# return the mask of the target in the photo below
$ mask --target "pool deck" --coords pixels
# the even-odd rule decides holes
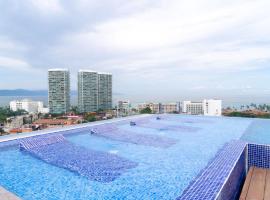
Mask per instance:
[[[14,194],[8,191],[4,188],[0,186],[0,199],[3,200],[22,200]]]
[[[268,169],[259,168],[255,167],[250,167],[248,174],[246,178],[245,184],[244,184],[240,198],[240,200],[269,200],[270,198],[270,170]]]

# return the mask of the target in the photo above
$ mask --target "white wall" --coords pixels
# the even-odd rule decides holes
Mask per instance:
[[[204,115],[211,116],[221,116],[222,114],[222,101],[220,100],[216,100],[212,99],[206,100],[207,99],[203,100],[203,105]]]
[[[28,112],[29,113],[36,113],[40,112],[43,113],[47,110],[43,108],[43,102],[39,101],[33,101],[28,99],[24,99],[20,101],[15,100],[10,102],[10,109],[14,111],[16,111],[20,109],[22,109]]]

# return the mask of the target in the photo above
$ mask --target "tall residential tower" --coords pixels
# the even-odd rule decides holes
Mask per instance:
[[[66,113],[69,111],[70,107],[70,74],[68,70],[66,69],[49,69],[48,72],[48,98],[49,112],[53,114],[59,114]]]
[[[80,112],[93,112],[98,110],[98,73],[93,71],[87,70],[80,70],[78,73],[78,107]]]
[[[98,109],[103,110],[113,109],[112,108],[112,74],[108,73],[98,73]]]

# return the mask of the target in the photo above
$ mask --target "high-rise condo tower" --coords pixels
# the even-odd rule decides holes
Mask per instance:
[[[67,113],[70,109],[70,75],[69,70],[65,69],[49,69],[48,72],[48,98],[49,112],[53,114],[58,114]]]

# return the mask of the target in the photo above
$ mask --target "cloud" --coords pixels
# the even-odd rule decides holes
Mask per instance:
[[[223,70],[232,70],[237,71],[260,68],[261,61],[269,59],[269,45],[265,46],[256,44],[257,34],[261,35],[260,39],[267,38],[270,30],[266,25],[270,24],[270,20],[265,16],[268,12],[265,5],[267,1],[239,1],[228,5],[224,4],[212,5],[214,1],[203,1],[199,3],[192,1],[171,1],[165,6],[164,2],[160,1],[159,6],[120,18],[113,18],[94,25],[91,29],[67,34],[61,39],[59,46],[52,49],[59,56],[65,55],[72,57],[88,57],[95,60],[95,65],[101,66],[105,63],[109,63],[110,67],[117,66],[129,71],[140,70],[158,69],[162,66],[173,68],[193,70],[208,70],[212,69]],[[80,51],[72,51],[72,49],[80,49]],[[251,11],[255,14],[250,15]]]
[[[31,69],[31,66],[26,62],[22,60],[14,58],[8,57],[4,57],[0,56],[0,69],[3,68],[1,69],[5,68],[7,70],[12,70],[17,72],[20,71],[27,71]]]
[[[52,13],[57,14],[55,13],[60,13],[64,12],[64,10],[59,0],[28,0],[28,2],[27,3],[32,5],[35,8],[33,9],[37,9],[37,13],[38,12],[42,14],[46,14],[46,15],[50,13],[50,14]]]
[[[153,87],[157,87],[161,92],[156,91],[152,96],[172,93],[186,87],[203,91],[203,89],[223,90],[235,87],[241,91],[245,85],[263,90],[265,86],[264,81],[269,79],[270,49],[270,19],[268,10],[270,2],[266,0],[229,0],[225,1],[207,0],[198,1],[194,0],[133,0],[129,1],[121,0],[88,1],[84,0],[73,1],[69,0],[29,0],[25,1],[16,0],[0,1],[0,5],[2,13],[0,20],[0,53],[3,65],[15,68],[37,69],[43,72],[42,76],[46,76],[46,70],[51,67],[68,67],[72,70],[73,89],[76,85],[76,71],[80,68],[89,68],[95,70],[113,72],[115,79],[115,89],[126,94],[130,91],[137,94],[145,86],[149,86],[150,90],[144,89],[151,93]],[[44,89],[44,81],[40,87]],[[255,78],[249,74],[256,74]],[[223,87],[213,87],[220,85]]]

